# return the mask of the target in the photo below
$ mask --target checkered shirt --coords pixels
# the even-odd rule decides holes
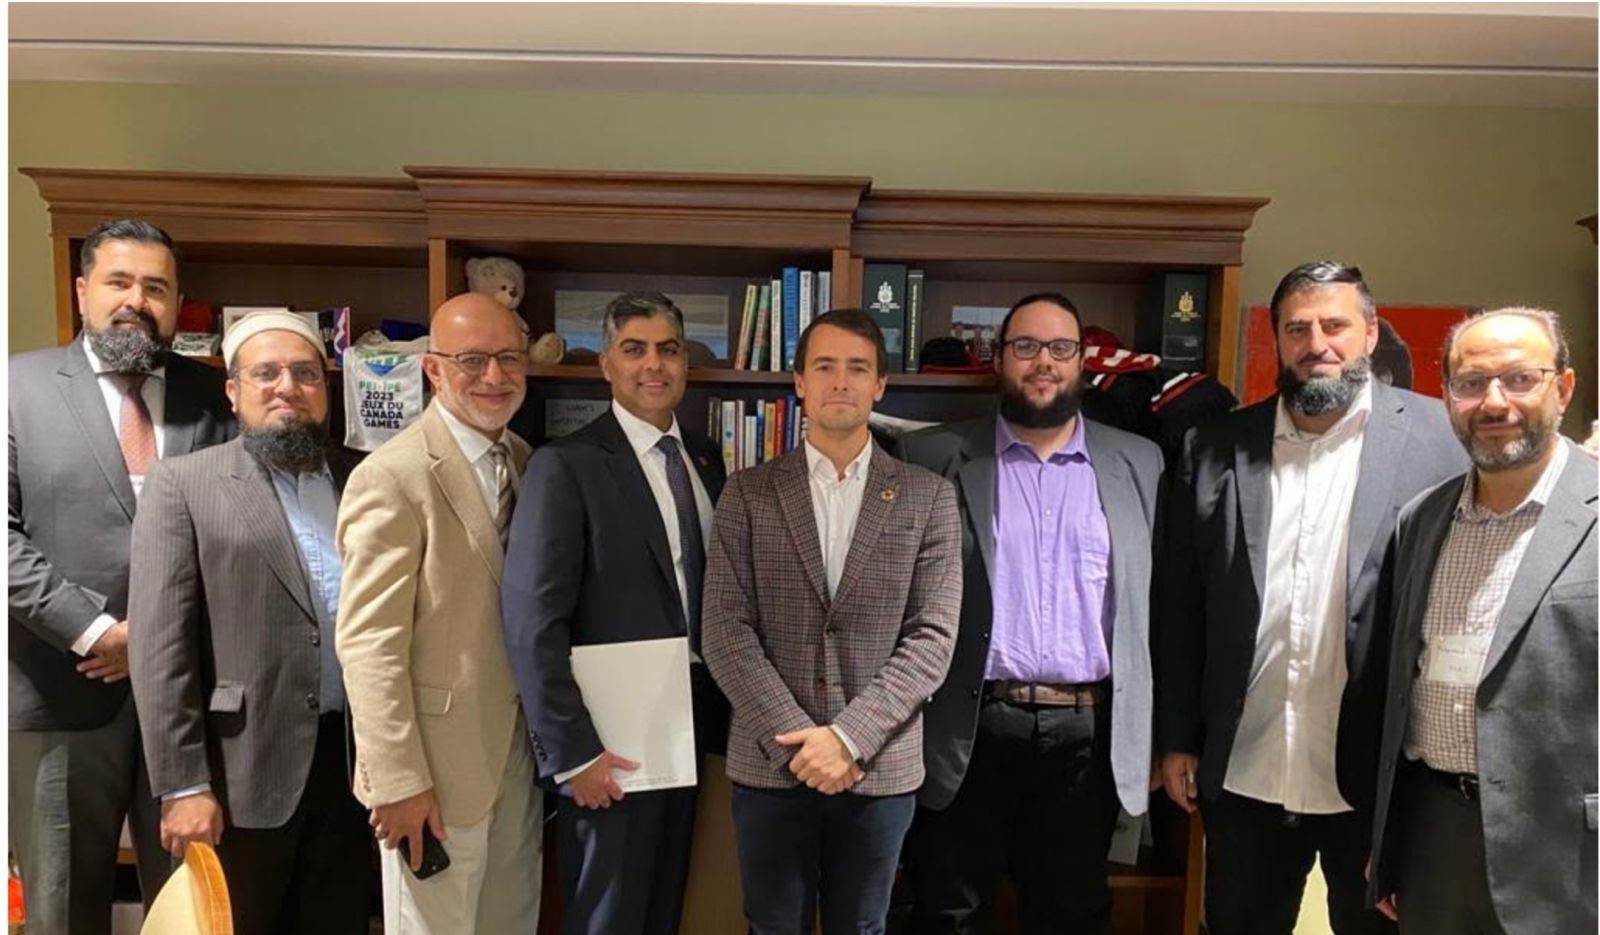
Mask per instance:
[[[1467,478],[1433,574],[1423,625],[1423,642],[1414,679],[1405,754],[1445,772],[1476,774],[1476,686],[1447,685],[1422,678],[1429,664],[1430,645],[1447,636],[1492,634],[1497,626],[1510,588],[1549,497],[1566,463],[1566,446],[1557,439],[1557,453],[1523,503],[1505,514],[1495,514],[1475,501],[1475,473]]]

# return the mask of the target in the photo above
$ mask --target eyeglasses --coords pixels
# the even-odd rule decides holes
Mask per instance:
[[[471,351],[452,354],[428,351],[429,355],[453,360],[466,374],[475,377],[484,375],[487,371],[490,359],[497,362],[502,372],[508,375],[517,375],[525,372],[528,361],[527,353],[520,351],[503,351],[492,354],[484,352]]]
[[[1002,348],[1010,346],[1012,352],[1018,359],[1025,360],[1035,359],[1043,348],[1048,348],[1051,357],[1058,361],[1069,361],[1078,353],[1081,346],[1079,341],[1071,339],[1057,339],[1046,342],[1027,337],[1020,337],[1000,342]]]
[[[254,366],[242,372],[243,377],[248,383],[257,388],[267,388],[278,383],[284,370],[287,369],[294,383],[303,386],[308,386],[322,383],[324,379],[324,370],[321,362],[296,362],[285,366],[274,363],[265,363]]]
[[[1473,402],[1481,400],[1486,396],[1491,383],[1498,381],[1505,396],[1514,398],[1527,396],[1535,392],[1544,384],[1545,375],[1559,372],[1553,368],[1521,368],[1496,374],[1462,374],[1451,377],[1446,381],[1446,388],[1452,399],[1462,402]]]

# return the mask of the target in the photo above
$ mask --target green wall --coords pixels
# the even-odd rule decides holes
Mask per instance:
[[[885,187],[1267,196],[1273,202],[1259,213],[1245,245],[1243,299],[1265,303],[1279,275],[1297,262],[1327,256],[1360,264],[1381,303],[1485,305],[1516,302],[1548,306],[1562,312],[1578,352],[1581,418],[1594,417],[1596,250],[1575,219],[1596,212],[1596,111],[1319,105],[1087,102],[1037,98],[596,94],[346,87],[219,87],[13,82],[10,86],[10,347],[14,353],[53,341],[47,214],[32,182],[13,170],[24,165],[234,172],[399,175],[403,164],[867,175]]]

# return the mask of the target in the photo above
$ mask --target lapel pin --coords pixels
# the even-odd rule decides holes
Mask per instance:
[[[886,502],[891,502],[895,500],[896,496],[896,490],[892,488],[881,490],[880,495],[881,499]]]

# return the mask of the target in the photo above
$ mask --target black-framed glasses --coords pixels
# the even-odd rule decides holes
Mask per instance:
[[[453,360],[466,374],[476,377],[486,373],[491,359],[497,362],[502,372],[509,375],[523,374],[529,361],[525,351],[512,351],[508,350],[491,354],[486,352],[470,351],[452,354],[432,351],[427,351],[429,355]]]
[[[1546,375],[1559,372],[1554,368],[1527,367],[1510,370],[1497,374],[1466,373],[1453,376],[1446,381],[1446,389],[1452,399],[1462,402],[1473,402],[1481,400],[1486,396],[1491,383],[1498,382],[1507,397],[1520,398],[1534,393],[1543,385]]]
[[[1051,357],[1058,361],[1067,361],[1072,359],[1081,348],[1081,342],[1073,339],[1056,339],[1047,342],[1028,337],[1019,337],[999,342],[1001,348],[1010,347],[1012,352],[1018,359],[1025,360],[1035,359],[1043,348],[1048,348]]]
[[[308,386],[322,383],[324,379],[324,370],[321,362],[295,362],[286,366],[275,363],[262,363],[241,371],[243,378],[251,385],[258,388],[267,388],[278,383],[284,370],[287,369],[294,383],[303,386]]]

